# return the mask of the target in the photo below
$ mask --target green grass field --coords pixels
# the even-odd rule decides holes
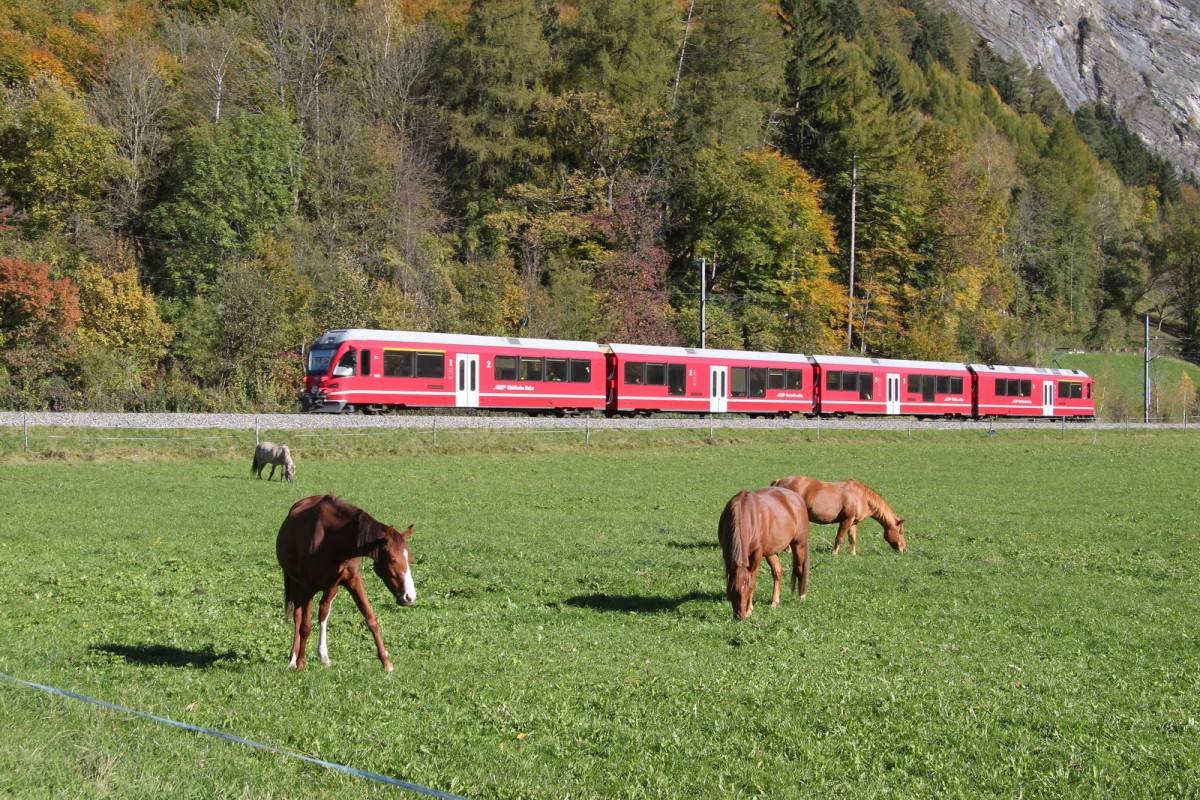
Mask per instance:
[[[602,432],[587,447],[575,437],[445,435],[438,448],[414,443],[411,455],[344,454],[329,459],[299,448],[296,484],[270,484],[250,478],[248,457],[8,456],[0,474],[5,513],[0,519],[0,673],[472,798],[1188,797],[1200,783],[1200,647],[1196,512],[1200,491],[1196,432],[1099,431],[1075,426],[1032,431],[891,433],[742,431]],[[406,796],[391,788],[311,764],[0,680],[0,797],[324,798]],[[273,540],[288,506],[301,496],[337,492],[387,523],[416,524],[412,542],[418,603],[398,608],[374,574],[365,579],[397,672],[383,674],[364,624],[347,596],[338,597],[331,624],[331,668],[313,661],[301,674],[285,668],[290,640]],[[754,617],[732,621],[715,534],[718,513],[732,494],[796,472],[832,480],[854,476],[880,490],[907,521],[909,553],[892,553],[873,521],[860,525],[859,557],[830,556],[833,527],[815,527],[810,597],[768,608],[769,572],[763,567]]]

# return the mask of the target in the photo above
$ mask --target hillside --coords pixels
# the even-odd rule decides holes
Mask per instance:
[[[1144,415],[1144,395],[1145,359],[1142,353],[1107,353],[1103,354],[1070,354],[1059,357],[1054,363],[1064,368],[1082,370],[1097,381],[1097,415],[1099,419],[1141,421]],[[1196,390],[1200,385],[1200,366],[1174,358],[1155,356],[1150,363],[1151,399],[1150,415],[1152,419],[1173,422],[1182,421],[1186,409],[1191,423],[1198,410]]]
[[[0,407],[69,410],[270,410],[295,408],[304,348],[326,329],[362,327],[670,345],[698,345],[703,294],[706,343],[711,347],[1021,364],[1062,348],[1106,351],[1130,348],[1130,323],[1148,310],[1165,317],[1183,341],[1200,345],[1200,194],[1101,105],[1068,106],[1046,75],[1000,56],[941,4],[924,0],[487,0],[8,0],[0,15]]]
[[[1104,103],[1153,149],[1190,174],[1200,173],[1200,84],[1196,81],[1200,65],[1200,2],[1192,0],[947,0],[1004,58],[1020,57],[1029,67],[1040,69],[1062,94],[1072,111],[1084,104]]]

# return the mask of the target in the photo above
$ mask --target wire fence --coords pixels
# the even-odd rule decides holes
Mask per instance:
[[[1081,431],[1196,429],[1195,421],[1185,416],[1176,421],[1075,422],[1064,418],[1040,420],[916,420],[912,418],[760,419],[724,415],[611,419],[587,416],[566,418],[473,414],[408,414],[381,416],[278,414],[109,414],[34,412],[0,412],[0,454],[39,454],[51,456],[121,454],[134,451],[194,456],[226,457],[252,448],[262,441],[319,441],[324,452],[402,452],[411,448],[504,447],[520,442],[578,437],[580,444],[591,444],[595,436],[614,432],[685,431],[715,442],[719,434],[752,431],[784,431],[820,441],[822,435],[852,431],[887,431],[912,436],[945,431],[973,431],[991,435],[1007,430],[1055,430],[1063,436]]]

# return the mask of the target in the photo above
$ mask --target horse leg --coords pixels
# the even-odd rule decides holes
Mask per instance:
[[[857,556],[857,521],[852,520],[849,529],[849,537],[851,549],[851,556]]]
[[[847,534],[851,532],[852,551],[853,549],[854,536],[852,532],[854,527],[853,519],[845,518],[839,522],[839,527],[835,539],[832,551],[832,555],[836,556]]]
[[[298,670],[302,670],[306,662],[306,651],[307,641],[311,633],[312,623],[311,619],[312,601],[312,595],[295,604],[294,619],[294,634],[292,650],[289,666]]]
[[[777,554],[771,554],[766,557],[772,573],[773,583],[773,589],[771,607],[776,608],[780,603],[782,568],[781,562]]]
[[[336,584],[323,594],[318,608],[319,644],[318,650],[320,661],[323,665],[328,666],[332,663],[328,655],[327,638],[327,624],[330,614],[332,601],[340,586]]]
[[[271,463],[271,469],[267,480],[269,481],[272,480],[275,470],[275,464]]]
[[[793,571],[792,580],[793,588],[797,589],[801,599],[806,599],[809,574],[808,542],[795,542],[792,547],[793,557]]]
[[[367,625],[373,636],[377,647],[378,655],[386,672],[393,672],[393,667],[383,642],[378,621],[365,594],[365,588],[359,575],[354,573],[344,584],[351,594],[366,620]]]

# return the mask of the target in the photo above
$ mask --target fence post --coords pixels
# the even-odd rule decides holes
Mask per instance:
[[[256,448],[260,443],[260,439],[259,420],[257,416],[255,418],[254,431],[255,429],[255,440]]]
[[[433,444],[436,448],[437,442],[437,421],[438,417],[435,415],[433,418],[432,432],[433,440]]]
[[[590,444],[590,416],[585,419],[585,444]]]
[[[23,414],[23,428],[24,450],[27,453],[29,449],[28,440],[28,423],[27,414]]]

